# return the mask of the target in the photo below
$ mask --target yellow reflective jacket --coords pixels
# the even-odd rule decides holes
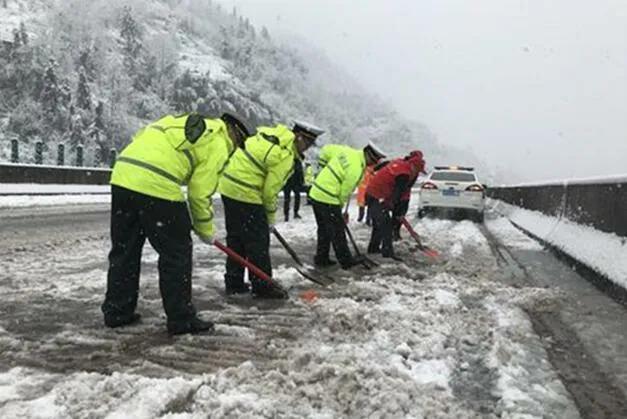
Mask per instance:
[[[278,194],[281,190],[293,172],[294,162],[296,155],[294,140],[295,136],[293,132],[285,126],[280,124],[275,127],[258,127],[257,134],[246,139],[244,148],[238,148],[231,157],[220,179],[219,192],[226,197],[243,202],[263,205],[266,211],[269,223],[274,223]]]
[[[328,163],[320,172],[316,177],[311,188],[309,195],[312,200],[323,203],[334,205],[344,206],[348,201],[352,193],[361,181],[365,170],[366,164],[365,156],[363,150],[353,148],[346,146],[326,145],[322,150],[328,159]],[[330,151],[327,147],[331,147]]]
[[[323,169],[333,157],[342,151],[353,150],[350,146],[339,144],[329,144],[324,146],[323,146],[318,156],[318,162],[319,170]]]
[[[225,124],[221,119],[205,119],[207,130],[193,145],[185,139],[184,128],[187,115],[177,116],[168,115],[140,130],[117,158],[111,177],[110,183],[136,192],[170,201],[185,202],[185,197],[181,186],[187,185],[187,199],[191,214],[194,232],[203,237],[210,237],[214,233],[212,197],[217,188],[219,175],[234,148]]]
[[[310,186],[313,184],[314,176],[314,171],[312,166],[309,166],[305,168],[304,175],[304,182],[305,186]]]

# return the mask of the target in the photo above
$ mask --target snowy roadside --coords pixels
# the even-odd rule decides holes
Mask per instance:
[[[200,308],[203,316],[218,320],[218,338],[229,342],[243,340],[262,345],[274,356],[272,361],[261,362],[253,357],[211,373],[191,372],[188,366],[200,357],[214,358],[213,350],[202,348],[215,340],[206,336],[166,339],[151,347],[149,343],[163,326],[156,278],[156,254],[147,247],[140,310],[153,309],[142,325],[128,330],[149,344],[133,352],[136,360],[128,366],[123,361],[126,335],[101,328],[98,305],[102,297],[105,273],[102,263],[93,265],[106,254],[107,242],[103,240],[82,241],[83,250],[79,255],[63,246],[50,249],[47,258],[36,258],[22,251],[1,262],[0,295],[9,307],[24,306],[24,302],[69,299],[68,304],[84,308],[80,319],[61,319],[57,314],[34,320],[33,327],[44,329],[39,338],[29,337],[28,322],[12,320],[7,312],[0,319],[0,347],[13,367],[0,373],[0,417],[99,417],[168,418],[233,417],[577,417],[576,409],[547,359],[544,350],[518,305],[553,298],[550,291],[532,288],[514,289],[504,285],[486,239],[476,225],[467,221],[423,220],[415,226],[429,244],[444,252],[446,262],[428,265],[423,258],[410,252],[411,242],[403,242],[399,247],[408,264],[383,263],[378,270],[349,277],[338,271],[344,282],[320,291],[319,299],[309,305],[297,299],[298,292],[309,287],[284,262],[277,247],[273,247],[278,281],[292,289],[292,300],[277,312],[224,304],[223,296]],[[202,244],[196,247],[194,286],[196,298],[213,295],[222,286],[222,258]],[[315,222],[309,213],[303,220],[276,226],[303,253],[311,252],[315,242]],[[369,231],[361,225],[353,224],[355,235],[363,247]],[[105,358],[108,373],[97,371],[94,354]],[[58,368],[64,353],[74,359],[71,367]],[[266,323],[278,317],[300,319],[289,323]],[[269,340],[263,336],[274,328],[285,330]],[[29,367],[28,357],[39,357],[38,368]],[[237,312],[238,324],[227,322]]]
[[[27,207],[38,207],[86,204],[107,204],[111,202],[110,191],[110,185],[83,185],[61,184],[14,184],[0,183],[0,209],[6,208]]]
[[[555,246],[570,256],[593,269],[627,290],[627,239],[614,234],[602,232],[592,227],[575,223],[566,219],[549,216],[537,211],[533,211],[514,206],[500,201],[491,201],[490,205],[496,211],[506,216],[512,221],[536,236],[550,244]]]

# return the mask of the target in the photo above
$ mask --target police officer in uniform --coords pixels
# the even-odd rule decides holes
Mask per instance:
[[[362,261],[353,257],[348,246],[345,231],[345,223],[341,210],[350,198],[352,193],[361,181],[366,167],[374,164],[386,155],[372,143],[370,143],[363,149],[355,149],[348,146],[331,144],[323,147],[319,156],[319,164],[323,168],[316,177],[309,194],[312,203],[317,224],[317,250],[313,261],[317,267],[324,267],[333,265],[337,263],[329,258],[330,247],[332,243],[337,258],[342,268],[346,270],[358,264]]]
[[[190,232],[194,231],[201,240],[210,243],[214,232],[212,198],[217,186],[219,173],[232,153],[248,134],[245,124],[232,115],[226,114],[219,119],[205,119],[197,113],[177,116],[168,115],[145,127],[136,134],[129,145],[120,153],[112,172],[111,248],[105,301],[102,305],[105,325],[112,328],[135,323],[141,318],[135,311],[138,301],[141,254],[146,238],[158,254],[159,285],[167,320],[167,329],[170,334],[196,333],[212,329],[213,324],[197,317],[192,301],[192,240]],[[182,187],[187,184],[187,205]]]
[[[227,234],[227,245],[232,249],[271,276],[272,269],[269,251],[269,229],[275,222],[278,195],[293,172],[294,159],[300,159],[303,154],[323,132],[320,128],[298,121],[291,130],[282,124],[272,127],[259,127],[256,134],[248,138],[242,148],[237,149],[231,158],[220,179],[219,188],[224,205]],[[231,258],[227,258],[225,280],[226,295],[251,293],[258,298],[287,298],[283,291],[266,283],[249,272],[252,289],[244,282],[244,268]]]

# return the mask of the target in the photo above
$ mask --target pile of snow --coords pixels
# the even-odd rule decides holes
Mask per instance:
[[[555,246],[565,253],[595,270],[623,288],[627,288],[627,238],[611,233],[602,232],[592,227],[576,223],[564,218],[548,216],[540,212],[524,209],[498,201],[491,203],[497,211],[505,215],[512,221],[526,230],[548,243]]]

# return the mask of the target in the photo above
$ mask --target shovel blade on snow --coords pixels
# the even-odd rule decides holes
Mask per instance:
[[[312,269],[304,267],[298,266],[293,266],[297,271],[301,275],[305,278],[319,285],[324,286],[332,285],[335,281],[330,277],[319,273]]]
[[[436,250],[423,245],[417,232],[413,228],[409,222],[404,216],[400,218],[401,223],[408,231],[412,237],[418,245],[418,249],[424,254],[432,259],[436,259],[440,257],[440,253]]]
[[[278,231],[275,227],[272,227],[271,231],[292,258],[296,265],[294,267],[303,277],[311,281],[320,285],[325,286],[329,285],[335,282],[332,278],[324,276],[305,266],[296,253]]]

